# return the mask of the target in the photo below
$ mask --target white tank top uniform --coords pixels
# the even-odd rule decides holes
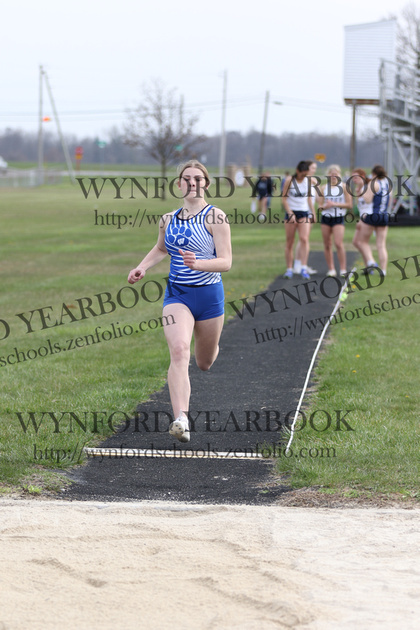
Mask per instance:
[[[345,204],[346,202],[345,196],[342,187],[338,186],[330,186],[326,185],[324,189],[324,201],[330,201],[333,203],[341,204]],[[329,217],[344,217],[348,209],[334,206],[327,209],[322,209],[322,215]]]
[[[298,212],[301,213],[309,214],[308,198],[310,190],[310,185],[309,178],[305,177],[302,182],[299,182],[293,177],[288,190],[287,199],[290,210],[294,213]]]

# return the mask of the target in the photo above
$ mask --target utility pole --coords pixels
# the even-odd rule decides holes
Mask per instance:
[[[265,103],[263,123],[263,127],[261,137],[260,150],[259,165],[258,169],[260,175],[263,171],[264,151],[265,139],[267,123],[268,111],[269,100],[270,96],[270,92],[266,91]]]
[[[44,72],[46,84],[50,99],[51,104],[56,122],[58,131],[66,162],[69,175],[72,183],[75,183],[75,175],[72,163],[67,146],[61,128],[51,89],[48,78],[47,74]]]
[[[38,185],[42,185],[44,181],[43,153],[43,92],[42,94],[43,86],[43,68],[41,65],[39,68],[40,72],[39,77],[39,118],[38,141]]]
[[[222,117],[221,140],[220,144],[219,165],[219,175],[220,177],[224,176],[225,169],[226,153],[226,132],[225,128],[226,114],[226,107],[227,85],[227,72],[228,71],[224,70],[223,77],[223,87],[222,110]]]
[[[352,107],[352,131],[350,151],[350,170],[352,173],[355,167],[356,151],[356,104],[353,100]]]
[[[182,94],[180,98],[179,113],[179,120],[180,134],[183,134],[184,123],[183,122],[184,99],[184,97]]]
[[[39,89],[39,119],[38,142],[38,184],[40,185],[44,183],[44,172],[43,137],[43,79],[45,76],[45,81],[47,88],[58,131],[67,166],[68,172],[72,183],[75,183],[75,175],[71,159],[69,153],[68,148],[61,130],[60,124],[51,89],[46,72],[44,71],[42,66],[40,66]]]

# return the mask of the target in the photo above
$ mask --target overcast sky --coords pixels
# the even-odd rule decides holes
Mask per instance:
[[[56,0],[19,0],[2,4],[0,131],[8,127],[37,132],[40,64],[47,72],[64,132],[105,138],[113,124],[121,128],[126,109],[135,106],[141,98],[141,86],[155,76],[162,79],[168,87],[176,87],[183,96],[186,108],[199,116],[197,131],[211,135],[221,131],[222,71],[228,73],[226,126],[228,130],[247,131],[262,128],[265,92],[270,91],[267,133],[298,132],[351,132],[351,110],[343,105],[344,26],[378,21],[399,13],[402,5],[393,0],[352,0],[348,2],[333,0],[267,0],[260,5],[256,2],[220,0],[202,2],[121,0],[110,3],[103,0],[74,0],[67,2]],[[359,130],[368,127],[378,130],[376,118],[363,115],[360,119]],[[47,97],[44,93],[44,116],[53,114]],[[55,130],[54,122],[46,123],[45,129]]]

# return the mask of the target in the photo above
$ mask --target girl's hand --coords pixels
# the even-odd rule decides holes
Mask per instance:
[[[330,200],[328,200],[323,204],[322,208],[324,209],[328,209],[335,206],[334,202]]]
[[[196,266],[197,262],[196,257],[194,253],[189,251],[184,251],[180,249],[178,250],[183,259],[183,261],[184,265],[185,265],[191,269],[196,269]]]
[[[130,284],[134,284],[140,280],[145,276],[146,272],[147,271],[142,268],[136,268],[131,270],[128,276],[128,281]]]

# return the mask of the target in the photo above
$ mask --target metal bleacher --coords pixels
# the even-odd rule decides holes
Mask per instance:
[[[402,195],[397,198],[396,211],[403,202],[408,203],[410,215],[414,215],[418,210],[417,195],[419,194],[418,175],[420,164],[420,72],[417,68],[402,64],[382,60],[380,68],[380,96],[379,109],[381,130],[387,141],[387,170],[389,174],[412,175],[406,186],[413,192],[404,201]]]

